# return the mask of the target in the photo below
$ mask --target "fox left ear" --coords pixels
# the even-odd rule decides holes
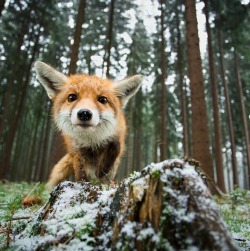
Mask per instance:
[[[59,72],[50,66],[42,62],[38,61],[35,64],[35,68],[37,75],[38,78],[40,82],[44,87],[48,94],[49,98],[53,98],[56,94],[62,88],[65,83],[67,83],[68,79],[64,74]]]
[[[123,105],[124,106],[125,106],[129,99],[137,92],[140,87],[142,83],[143,77],[142,75],[137,75],[118,81],[114,82],[114,87],[116,95],[121,98]]]

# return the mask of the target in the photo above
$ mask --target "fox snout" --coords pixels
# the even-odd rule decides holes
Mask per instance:
[[[79,126],[85,128],[91,127],[92,126],[94,127],[100,124],[100,117],[98,109],[96,109],[88,107],[84,107],[80,106],[82,107],[75,108],[72,110],[71,115],[71,122],[73,126]]]
[[[89,121],[92,119],[92,115],[93,115],[91,111],[87,109],[80,109],[77,113],[77,117],[79,120],[84,122]]]

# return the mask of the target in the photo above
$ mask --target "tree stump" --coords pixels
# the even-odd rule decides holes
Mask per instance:
[[[196,161],[186,160],[171,160],[156,164],[151,164],[140,172],[136,172],[122,182],[115,188],[109,189],[102,185],[95,185],[85,182],[80,183],[68,182],[61,183],[54,189],[48,202],[29,222],[26,228],[17,235],[10,247],[16,250],[51,250],[57,246],[60,250],[120,250],[202,250],[239,250],[220,215],[217,206],[213,200],[207,187],[205,177],[199,169]]]

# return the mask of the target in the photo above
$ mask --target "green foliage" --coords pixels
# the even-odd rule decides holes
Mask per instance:
[[[29,208],[25,208],[22,204],[23,199],[28,195],[31,196],[40,196],[44,198],[44,200],[48,198],[48,194],[45,189],[45,184],[29,184],[25,182],[19,183],[0,183],[0,225],[2,229],[3,233],[0,233],[0,237],[1,243],[0,248],[7,246],[11,243],[12,235],[16,234],[25,228],[27,224],[29,217],[34,213],[32,212],[38,209],[38,205],[33,205],[35,206]]]
[[[76,236],[80,239],[82,240],[87,237],[85,236],[87,235],[89,239],[89,237],[91,234],[93,230],[93,225],[89,224],[91,223],[86,223],[83,228],[79,231],[78,231]],[[91,241],[94,241],[94,237],[93,240]]]
[[[250,244],[250,234],[249,230],[250,222],[250,195],[249,191],[235,187],[234,191],[228,194],[224,198],[216,199],[216,200],[219,205],[220,210],[223,217],[229,229],[233,234],[235,236],[239,246],[245,249],[242,250],[248,250],[250,247],[249,242]]]
[[[92,185],[100,185],[100,181],[96,178],[92,178],[91,181],[90,181]]]
[[[21,208],[22,206],[21,201],[22,203],[22,198],[20,194],[17,195],[7,203],[7,205],[5,213],[3,216],[3,219],[6,221],[12,221],[13,216],[17,210]]]
[[[138,171],[135,171],[131,173],[130,176],[131,179],[136,179],[138,177],[139,173]]]
[[[247,190],[241,189],[236,186],[235,187],[233,191],[234,192],[229,193],[229,197],[231,204],[232,211],[233,210],[235,210],[238,205],[242,205],[248,202],[249,198],[247,197],[248,193]]]
[[[0,217],[0,221],[3,222],[3,234],[5,235],[6,241],[5,239],[6,246],[10,246],[9,245],[11,241],[12,225],[13,218],[16,211],[20,209],[22,206],[21,201],[22,203],[22,198],[20,195],[16,195],[15,197],[8,202],[4,213]]]
[[[34,191],[35,195],[38,196],[42,196],[46,193],[45,189],[46,191],[46,187],[45,183],[39,183],[39,184]]]
[[[157,180],[160,176],[160,171],[156,169],[151,173],[151,178],[152,176],[153,180]]]

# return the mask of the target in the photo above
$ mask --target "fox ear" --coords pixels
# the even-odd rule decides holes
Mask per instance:
[[[114,82],[114,87],[116,95],[121,98],[123,105],[124,106],[125,106],[129,99],[137,92],[140,87],[142,83],[143,77],[142,75],[137,75],[118,81]]]
[[[53,98],[54,96],[62,87],[68,80],[68,79],[64,74],[59,72],[53,68],[43,62],[37,61],[35,64],[35,68],[37,76],[40,82],[44,87],[48,94],[49,98]]]

